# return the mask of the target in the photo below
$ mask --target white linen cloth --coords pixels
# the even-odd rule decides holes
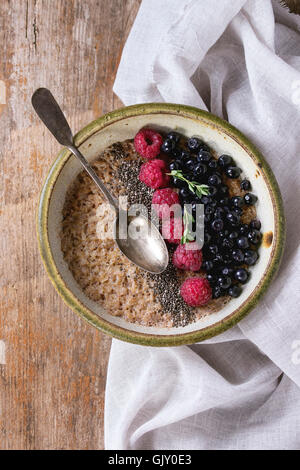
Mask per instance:
[[[162,101],[186,104],[206,109],[235,125],[259,147],[273,168],[283,195],[287,220],[287,244],[279,274],[258,307],[234,328],[214,338],[190,347],[155,348],[132,345],[113,340],[107,379],[105,414],[105,440],[107,449],[300,449],[300,252],[299,248],[300,218],[298,206],[300,199],[299,179],[300,175],[300,17],[289,13],[275,1],[265,0],[162,0],[144,0],[124,49],[115,84],[114,90],[126,105],[143,102]]]

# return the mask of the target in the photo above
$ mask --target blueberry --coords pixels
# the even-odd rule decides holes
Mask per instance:
[[[194,195],[194,201],[192,201],[198,204],[201,204],[201,197],[199,197],[196,195]]]
[[[212,271],[214,268],[214,263],[212,261],[208,260],[204,261],[204,262],[202,266],[205,271]]]
[[[230,253],[224,253],[223,256],[224,262],[226,266],[231,265],[233,264]]]
[[[176,170],[180,170],[181,168],[181,162],[178,161],[178,160],[174,160],[176,161],[171,162],[169,166],[170,171]]]
[[[184,202],[191,202],[192,198],[193,198],[193,194],[188,189],[184,187],[185,188],[181,188],[179,192],[180,197],[183,201]]]
[[[210,176],[209,175],[208,181],[208,185],[215,186],[219,186],[221,183],[221,179],[218,175],[214,174]]]
[[[242,224],[239,229],[239,231],[241,235],[245,235],[247,236],[249,232],[249,226],[246,224]]]
[[[225,216],[225,212],[223,208],[221,207],[217,207],[215,210],[215,214],[214,212],[215,218],[223,218]]]
[[[241,187],[242,190],[247,191],[251,189],[251,184],[249,180],[245,179],[241,182],[240,188]]]
[[[258,230],[254,229],[252,229],[248,234],[248,238],[251,243],[255,245],[259,244],[261,240],[261,234]]]
[[[238,232],[236,231],[234,231],[229,234],[229,238],[232,240],[236,240],[238,237]]]
[[[242,208],[244,206],[244,202],[243,198],[239,196],[236,196],[231,198],[231,202],[232,206],[239,208]]]
[[[238,238],[236,242],[238,247],[242,249],[246,249],[249,248],[249,243],[247,237],[243,236],[242,236]]]
[[[205,232],[204,235],[204,242],[205,244],[209,244],[211,240],[212,237],[211,236],[208,232]]]
[[[241,249],[234,249],[231,254],[233,261],[237,262],[239,264],[243,262],[244,260],[244,254]]]
[[[235,298],[239,297],[242,291],[241,287],[238,285],[233,285],[233,286],[229,288],[228,293],[230,296]]]
[[[194,176],[194,172],[185,168],[184,173],[184,177],[185,175],[186,179],[190,181],[195,180]]]
[[[226,216],[226,218],[231,225],[235,226],[239,224],[240,220],[240,219],[239,215],[233,212],[228,212]]]
[[[222,219],[214,219],[211,225],[211,226],[214,231],[219,232],[223,229],[224,225],[224,221],[223,223]]]
[[[201,141],[201,140],[196,137],[192,137],[188,139],[187,144],[188,148],[193,152],[195,152],[199,150],[202,142]]]
[[[212,245],[209,245],[207,249],[209,254],[215,256],[218,252],[218,246],[214,244],[210,244]]]
[[[255,219],[251,221],[249,225],[250,225],[250,228],[258,230],[262,229],[261,228],[261,222],[257,219]]]
[[[221,253],[217,253],[213,259],[213,261],[215,265],[219,265],[219,264],[224,262],[223,255]]]
[[[258,258],[258,255],[256,251],[252,250],[246,250],[244,260],[246,265],[251,266],[255,264]]]
[[[240,268],[236,270],[234,274],[235,279],[243,284],[247,282],[249,279],[249,274],[247,270],[243,268]]]
[[[175,148],[176,145],[174,141],[169,139],[166,139],[163,143],[161,147],[161,150],[162,152],[170,154]]]
[[[214,186],[209,186],[209,193],[211,197],[212,195],[212,197],[216,196],[216,195],[218,191],[216,187]]]
[[[178,147],[175,147],[173,151],[171,153],[172,156],[176,159],[180,160],[182,157],[182,149]]]
[[[222,248],[223,248],[227,250],[229,250],[233,248],[233,241],[229,238],[225,237],[224,239],[223,237],[221,244]]]
[[[218,165],[217,160],[216,160],[212,158],[208,163],[208,167],[212,170],[216,170],[218,167]]]
[[[226,176],[230,178],[231,179],[235,179],[239,177],[241,173],[241,169],[237,167],[233,166],[229,166],[231,167],[227,167],[225,171]]]
[[[211,159],[212,158],[210,153],[206,151],[200,150],[197,157],[198,162],[203,163],[208,163]]]
[[[222,230],[218,235],[220,239],[222,239],[228,237],[229,233],[229,231],[227,230]]]
[[[195,168],[196,161],[194,159],[190,159],[185,162],[185,168],[188,170],[193,172]]]
[[[233,160],[231,156],[227,155],[223,154],[225,155],[221,155],[218,159],[218,163],[221,168],[225,168],[231,165],[233,165]]]
[[[228,276],[221,276],[220,278],[219,276],[217,283],[218,281],[218,286],[222,288],[223,289],[228,289],[230,287],[231,283],[231,278]]]
[[[197,176],[202,177],[206,174],[207,170],[207,166],[202,163],[198,163],[194,165],[194,174]]]
[[[202,142],[200,146],[200,153],[201,151],[210,152],[210,149],[208,145],[203,142]]]
[[[190,152],[189,152],[185,150],[181,150],[181,154],[180,159],[184,161],[184,162],[190,159],[191,157],[191,156]]]
[[[225,185],[221,185],[218,189],[218,191],[221,197],[226,197],[228,195],[229,191],[228,187]]]
[[[206,276],[206,277],[210,284],[212,284],[212,285],[216,283],[217,281],[217,280],[216,276],[210,273],[209,272]]]
[[[247,193],[244,197],[245,204],[250,205],[254,205],[257,201],[258,200],[257,196],[251,193]]]
[[[227,197],[225,197],[219,200],[220,207],[221,206],[228,206],[229,202],[229,198]]]
[[[174,143],[178,143],[180,139],[180,134],[174,131],[171,131],[169,134],[168,132],[167,139],[176,142]]]
[[[228,267],[224,267],[222,270],[222,274],[225,276],[229,276],[232,277],[234,272],[233,268]]]
[[[174,177],[173,179],[173,183],[176,188],[186,188],[187,186],[186,182],[178,178]]]
[[[201,197],[201,203],[205,205],[210,203],[212,202],[212,198],[209,196],[205,196],[205,195]]]
[[[234,207],[232,208],[232,212],[233,212],[239,216],[241,216],[243,212],[243,209],[239,207]]]
[[[205,206],[204,211],[205,215],[213,215],[215,211],[215,208],[210,204],[209,204]]]
[[[219,286],[215,286],[212,290],[212,297],[213,299],[217,299],[224,295],[224,291],[222,291],[222,290]]]

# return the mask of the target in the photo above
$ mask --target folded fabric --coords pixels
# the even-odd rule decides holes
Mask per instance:
[[[114,90],[126,105],[142,102],[163,101],[192,105],[208,110],[235,125],[257,145],[270,163],[279,183],[284,201],[287,221],[287,244],[280,272],[258,307],[234,328],[212,339],[190,347],[166,348],[149,348],[113,341],[107,378],[105,420],[106,449],[295,449],[300,447],[300,252],[300,218],[299,209],[300,145],[298,136],[300,129],[300,17],[290,14],[277,1],[263,0],[210,1],[198,0],[144,0],[124,49],[115,83]]]

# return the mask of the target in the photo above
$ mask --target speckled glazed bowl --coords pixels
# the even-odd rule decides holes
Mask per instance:
[[[166,131],[175,129],[187,136],[198,135],[210,145],[218,154],[225,153],[232,155],[237,163],[243,170],[246,177],[250,179],[254,192],[258,197],[257,214],[262,223],[263,240],[258,263],[252,268],[250,281],[246,284],[240,297],[232,300],[220,311],[184,327],[165,329],[141,326],[127,322],[123,319],[109,315],[99,305],[87,298],[74,279],[63,257],[60,241],[60,231],[63,205],[67,189],[71,182],[82,169],[79,162],[65,148],[60,152],[47,177],[41,195],[38,214],[38,233],[41,255],[50,278],[58,292],[73,310],[92,325],[104,332],[119,339],[139,344],[153,346],[171,346],[195,343],[221,333],[234,325],[249,313],[262,296],[270,284],[278,268],[283,251],[285,228],[283,209],[280,191],[272,171],[259,151],[236,129],[224,121],[211,114],[192,107],[170,104],[160,104],[155,103],[131,106],[109,113],[94,121],[76,135],[76,144],[89,161],[96,159],[100,152],[113,143],[133,137],[140,128],[149,126]]]

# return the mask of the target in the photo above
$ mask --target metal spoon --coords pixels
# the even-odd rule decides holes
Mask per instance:
[[[120,250],[128,259],[141,268],[151,273],[156,274],[162,273],[166,269],[169,259],[168,251],[165,242],[158,229],[150,220],[142,215],[134,216],[129,216],[127,212],[120,208],[117,200],[110,192],[81,153],[74,145],[74,140],[71,130],[63,113],[50,91],[44,88],[37,89],[32,97],[32,104],[37,114],[59,143],[69,149],[78,159],[115,211],[116,215],[114,226],[115,241]],[[126,238],[120,237],[120,229],[124,231],[124,220],[125,222],[125,230]]]

